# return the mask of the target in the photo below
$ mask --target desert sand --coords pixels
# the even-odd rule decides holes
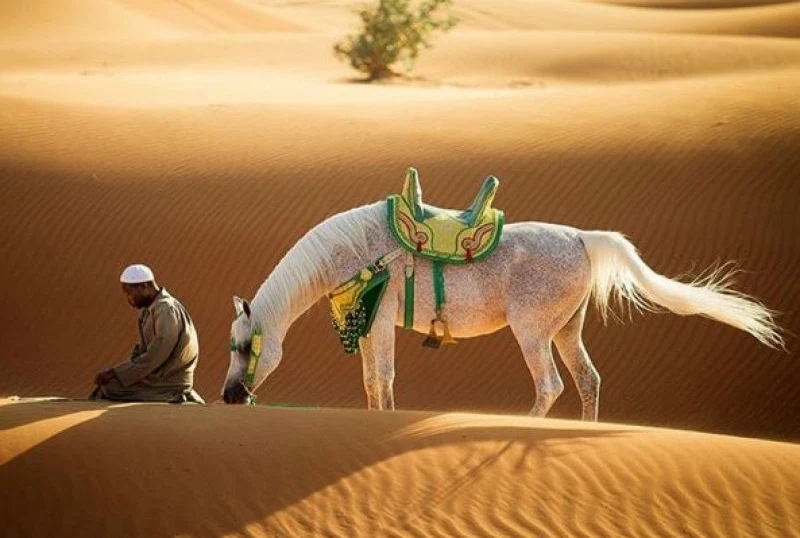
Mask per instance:
[[[797,531],[800,488],[799,447],[795,444],[615,424],[589,425],[573,421],[482,414],[328,409],[311,410],[250,407],[143,405],[44,402],[7,404],[0,408],[0,476],[5,492],[2,513],[6,536],[441,536],[787,536]]]
[[[800,375],[796,336],[800,331],[800,3],[753,0],[455,0],[461,23],[422,56],[408,79],[368,85],[332,55],[332,44],[355,27],[354,1],[150,0],[4,0],[0,15],[0,287],[0,498],[0,535],[21,536],[791,536],[800,526]],[[95,373],[122,360],[136,336],[135,315],[119,290],[118,273],[128,263],[145,262],[193,315],[202,341],[196,388],[209,401],[217,399],[225,373],[233,294],[250,298],[283,255],[310,227],[336,213],[399,192],[407,165],[419,168],[426,201],[441,206],[466,206],[488,173],[502,181],[495,202],[511,221],[532,220],[619,231],[631,238],[650,267],[667,276],[695,275],[710,265],[734,259],[741,269],[735,286],[775,310],[787,337],[787,352],[766,348],[746,334],[700,317],[637,313],[606,325],[592,312],[585,331],[586,345],[603,378],[599,424],[580,424],[578,396],[563,367],[566,390],[546,420],[523,417],[533,402],[533,384],[509,330],[435,351],[420,347],[422,336],[397,330],[396,413],[366,412],[359,359],[342,353],[323,300],[297,321],[286,338],[282,365],[258,391],[258,407],[133,405],[24,400],[44,396],[86,398]]]

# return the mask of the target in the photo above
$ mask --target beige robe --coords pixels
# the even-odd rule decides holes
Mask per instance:
[[[139,341],[134,347],[129,359],[113,368],[116,377],[101,387],[101,397],[114,400],[135,401],[172,401],[193,390],[194,374],[199,355],[198,337],[193,322],[185,308],[162,287],[152,304],[142,309],[139,320]]]

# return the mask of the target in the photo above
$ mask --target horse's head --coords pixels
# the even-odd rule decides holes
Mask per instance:
[[[265,341],[260,330],[256,328],[252,318],[251,306],[247,301],[238,297],[234,297],[235,317],[231,326],[230,349],[230,363],[223,387],[222,394],[225,403],[234,404],[248,403],[253,395],[252,393],[277,365],[281,357],[281,344],[275,339]],[[247,377],[247,370],[251,362],[254,369],[250,378]]]
[[[230,362],[223,387],[222,394],[225,403],[234,404],[246,403],[249,399],[249,390],[245,383],[244,377],[249,362],[252,343],[252,325],[250,304],[245,300],[234,296],[235,317],[232,323],[230,341]]]

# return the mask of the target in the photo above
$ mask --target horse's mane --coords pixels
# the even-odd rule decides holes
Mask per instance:
[[[283,257],[260,287],[252,302],[253,319],[267,326],[275,322],[286,321],[290,323],[339,282],[331,282],[336,273],[336,256],[345,253],[358,259],[365,259],[368,255],[368,233],[372,232],[385,221],[386,202],[380,201],[331,216],[308,231]],[[284,319],[287,315],[292,316],[289,320]]]

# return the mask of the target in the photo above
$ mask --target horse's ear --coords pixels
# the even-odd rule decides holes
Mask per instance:
[[[244,301],[240,298],[234,295],[233,300],[235,310],[235,314],[237,318],[244,313]]]
[[[244,313],[248,319],[251,315],[251,308],[249,302],[234,295],[233,299],[236,316],[237,318]]]

